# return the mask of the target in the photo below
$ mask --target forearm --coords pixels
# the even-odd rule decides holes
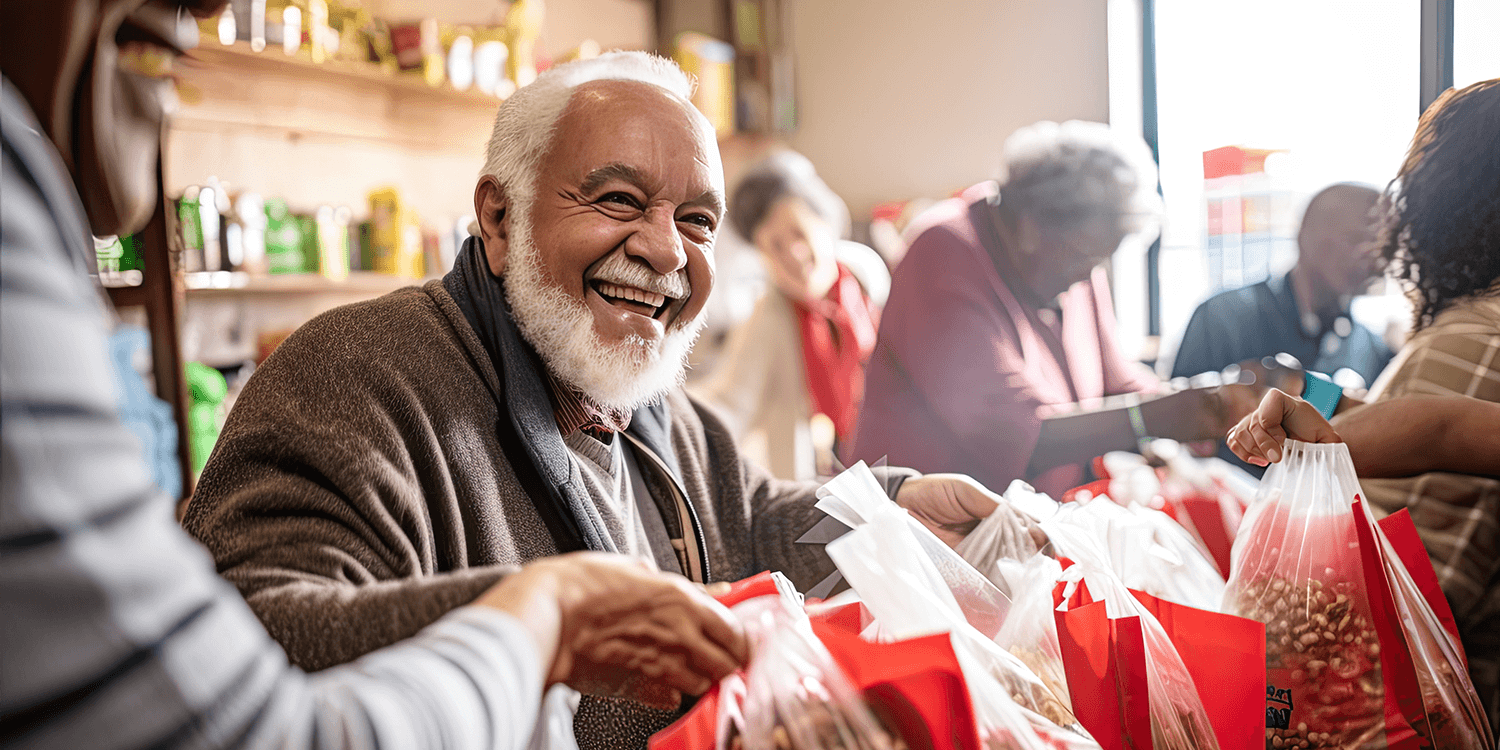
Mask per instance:
[[[1375,402],[1340,412],[1333,421],[1334,428],[1347,444],[1359,475],[1372,478],[1409,476],[1430,471],[1444,471],[1494,476],[1500,476],[1500,409],[1500,403],[1461,397],[1412,397]]]
[[[1126,409],[1115,408],[1043,419],[1040,432],[1027,469],[1028,475],[1034,476],[1060,465],[1082,463],[1111,451],[1132,449],[1137,441]]]
[[[304,677],[292,670],[278,681],[257,724],[242,743],[246,747],[271,746],[305,748],[526,748],[535,727],[544,688],[544,665],[530,632],[515,618],[485,607],[462,607],[439,620],[412,639],[374,653],[351,664]]]
[[[274,575],[291,581],[270,586],[250,585],[247,601],[270,633],[281,644],[294,664],[311,672],[348,662],[410,637],[455,608],[469,603],[515,569],[496,566],[360,585],[302,575],[289,575],[284,571],[256,571],[244,568],[225,571],[225,576],[245,589],[258,576]]]
[[[1130,412],[1130,406],[1138,406],[1143,429],[1147,435],[1186,441],[1222,437],[1200,434],[1191,428],[1195,421],[1182,418],[1182,412],[1196,407],[1197,391],[1189,390],[1157,397],[1130,395],[1107,399],[1103,407],[1054,415],[1043,420],[1037,442],[1027,471],[1034,475],[1060,465],[1082,463],[1112,451],[1137,449],[1139,439]]]
[[[458,617],[366,662],[312,678],[292,668],[235,591],[215,574],[214,562],[173,520],[170,500],[153,488],[141,463],[140,444],[117,418],[101,308],[68,249],[55,244],[75,227],[53,227],[46,205],[12,158],[8,109],[4,166],[5,231],[0,233],[4,288],[0,296],[0,367],[5,415],[0,430],[6,467],[0,476],[0,548],[7,551],[0,573],[0,741],[6,747],[114,748],[133,747],[523,748],[536,718],[542,678],[536,646],[498,614]],[[385,611],[371,625],[393,617]]]

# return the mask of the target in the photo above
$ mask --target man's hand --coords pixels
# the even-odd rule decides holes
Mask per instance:
[[[1256,410],[1240,421],[1228,434],[1227,443],[1231,450],[1243,460],[1261,467],[1281,460],[1283,443],[1289,438],[1306,442],[1321,443],[1343,442],[1330,423],[1308,402],[1274,389],[1267,393]]]
[[[563,683],[587,693],[632,698],[659,708],[676,709],[683,693],[698,695],[747,662],[749,653],[744,633],[729,611],[697,586],[681,576],[653,571],[640,561],[618,555],[588,552],[569,554],[536,561],[482,595],[475,603],[500,609],[517,617],[534,633],[547,670],[547,685]]]
[[[969,476],[958,474],[929,474],[904,481],[895,499],[897,503],[941,539],[950,546],[955,546],[986,517],[992,514],[1005,502],[1004,498],[990,491]],[[1038,527],[1028,524],[1028,530],[1039,548],[1045,544],[1046,538]],[[1027,524],[1021,514],[1017,513],[1018,522]]]

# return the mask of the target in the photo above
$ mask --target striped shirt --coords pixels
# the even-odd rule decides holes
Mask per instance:
[[[67,172],[18,91],[3,82],[3,190],[0,194],[0,570],[0,748],[245,747],[358,748],[522,748],[530,741],[540,710],[543,666],[529,636],[513,618],[488,608],[461,607],[408,640],[347,665],[310,675],[293,668],[233,588],[216,575],[212,559],[173,522],[172,501],[153,487],[138,442],[119,419],[106,344],[107,312],[87,274],[93,259],[86,218]]]
[[[565,438],[582,429],[596,437],[604,438],[613,433],[626,431],[633,415],[629,411],[610,409],[599,405],[577,389],[560,380],[548,370],[545,375],[553,402],[553,412],[561,433]]]

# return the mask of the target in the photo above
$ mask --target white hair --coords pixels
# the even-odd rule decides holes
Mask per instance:
[[[1100,123],[1080,121],[1057,122],[1043,121],[1017,130],[1004,142],[1004,172],[1000,178],[1002,202],[1051,230],[1065,232],[1103,222],[1125,234],[1155,230],[1164,209],[1157,187],[1157,167],[1148,146],[1138,137]]]
[[[637,51],[611,51],[595,58],[567,63],[545,71],[530,84],[517,91],[502,103],[495,117],[482,174],[496,176],[509,199],[528,207],[533,196],[539,164],[549,147],[554,129],[577,87],[588,82],[607,80],[636,81],[656,86],[687,102],[693,93],[693,82],[674,61],[648,53]]]

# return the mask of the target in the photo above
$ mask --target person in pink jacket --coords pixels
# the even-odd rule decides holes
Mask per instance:
[[[1243,385],[1166,391],[1162,382],[1119,350],[1107,277],[1101,266],[1129,235],[1154,231],[1161,212],[1154,162],[1139,138],[1124,138],[1102,124],[1041,122],[1018,131],[1005,144],[1006,177],[934,206],[909,229],[910,249],[895,273],[878,340],[866,373],[865,400],[850,457],[936,471],[963,472],[994,488],[1022,478],[1055,495],[1086,480],[1082,464],[1107,451],[1133,448],[1146,435],[1192,441],[1217,438],[1257,404],[1258,390]]]

